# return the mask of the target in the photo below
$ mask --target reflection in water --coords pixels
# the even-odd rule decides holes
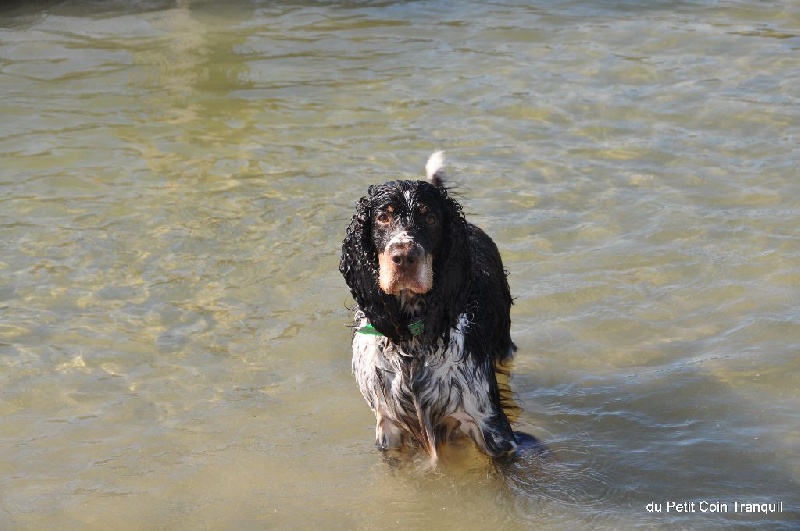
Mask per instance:
[[[540,6],[477,2],[100,2],[71,0],[7,5],[0,12],[0,80],[3,90],[0,136],[0,275],[0,446],[0,528],[350,528],[403,527],[515,528],[744,526],[790,529],[798,517],[800,472],[798,411],[798,206],[797,162],[800,10],[791,2],[608,3],[563,1]],[[372,445],[373,422],[349,376],[349,297],[337,271],[338,251],[354,203],[372,183],[420,176],[419,160],[438,147],[449,150],[458,199],[501,247],[513,293],[512,333],[519,348],[512,385],[521,409],[515,428],[540,438],[549,450],[497,466],[469,447],[449,449],[436,469],[414,455],[389,464]],[[685,501],[785,503],[781,514],[710,514],[647,513],[647,504]]]

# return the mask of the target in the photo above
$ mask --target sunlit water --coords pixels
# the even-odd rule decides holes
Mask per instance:
[[[444,529],[707,528],[730,525],[791,529],[800,516],[800,5],[792,0],[658,2],[654,1],[186,2],[72,1],[3,3],[0,27],[0,529]],[[435,470],[420,459],[397,465],[385,462],[373,446],[373,418],[349,373],[349,294],[337,270],[339,246],[355,202],[372,182],[421,176],[425,158],[433,149],[447,149],[452,163],[450,177],[471,220],[486,229],[502,249],[515,299],[512,332],[519,349],[512,383],[522,410],[516,427],[540,437],[551,449],[550,461],[528,456],[499,469],[470,449],[452,449]],[[783,512],[749,514],[733,503],[783,503]]]

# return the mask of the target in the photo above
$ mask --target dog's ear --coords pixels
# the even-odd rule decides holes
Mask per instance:
[[[364,308],[365,300],[374,299],[379,290],[378,285],[377,252],[371,237],[371,209],[369,196],[360,198],[342,244],[342,253],[339,268],[359,307]],[[372,192],[371,186],[368,192]]]
[[[452,326],[457,322],[459,314],[467,307],[473,260],[473,251],[468,226],[459,203],[449,196],[444,188],[440,188],[444,212],[442,249],[434,264],[434,288],[428,299],[428,318],[431,319],[437,335],[443,333],[447,334]]]
[[[372,326],[381,333],[395,341],[410,337],[405,322],[395,322],[401,315],[399,303],[395,297],[385,294],[378,286],[379,275],[377,253],[372,236],[372,219],[371,197],[375,191],[375,187],[371,186],[368,191],[369,195],[360,199],[342,244],[342,253],[339,268],[358,306],[364,313]]]

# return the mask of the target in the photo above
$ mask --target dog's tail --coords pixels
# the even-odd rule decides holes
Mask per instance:
[[[430,156],[425,166],[426,173],[428,181],[435,186],[440,188],[444,186],[445,168],[445,162],[444,151],[437,151]]]

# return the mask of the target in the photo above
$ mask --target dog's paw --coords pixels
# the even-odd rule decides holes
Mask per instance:
[[[545,458],[549,457],[549,450],[545,444],[532,435],[519,431],[515,431],[514,436],[517,444],[516,455],[519,456]]]

